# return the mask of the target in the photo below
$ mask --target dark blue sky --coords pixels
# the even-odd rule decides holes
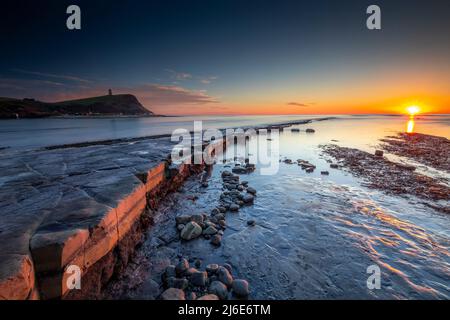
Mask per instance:
[[[148,107],[176,113],[175,108],[215,106],[220,110],[232,112],[237,107],[256,108],[267,103],[284,104],[289,101],[305,104],[332,107],[324,90],[335,95],[338,100],[348,93],[353,84],[365,84],[359,100],[369,100],[370,93],[363,94],[380,77],[397,77],[402,73],[425,73],[430,75],[428,82],[439,82],[438,89],[427,95],[442,95],[449,70],[450,44],[450,1],[281,1],[188,1],[74,1],[2,1],[0,68],[0,96],[31,96],[47,100],[55,100],[89,95],[104,92],[105,88],[111,87],[117,92],[129,91],[138,95]],[[365,27],[366,9],[369,4],[378,4],[382,10],[382,31],[370,31]],[[78,4],[82,11],[82,31],[70,31],[66,29],[66,7],[71,4]]]

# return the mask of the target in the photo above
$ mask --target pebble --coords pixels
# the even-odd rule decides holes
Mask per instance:
[[[228,269],[224,267],[219,267],[219,269],[217,273],[219,281],[220,281],[228,287],[231,287],[233,280],[233,278],[230,273]]]
[[[224,220],[225,219],[224,214],[220,213],[221,214],[217,214],[214,218],[215,218],[217,222],[221,220]]]
[[[186,259],[182,258],[175,267],[175,271],[177,275],[183,275],[189,268],[189,263]],[[167,272],[167,269],[166,270]]]
[[[235,212],[239,210],[239,205],[237,204],[231,204],[230,207],[230,211],[231,211]]]
[[[248,220],[247,223],[248,226],[255,226],[256,222],[255,220]]]
[[[215,215],[220,213],[221,212],[218,208],[214,208],[213,210],[212,208],[211,215]]]
[[[185,294],[183,290],[175,288],[170,288],[166,290],[161,294],[161,299],[164,300],[186,300]]]
[[[199,287],[203,287],[206,286],[207,278],[207,273],[203,271],[197,271],[191,275],[190,281],[192,285]]]
[[[383,157],[383,153],[384,154],[382,150],[376,150],[375,152],[375,156],[379,157]]]
[[[199,271],[195,268],[192,267],[190,268],[185,272],[186,276],[190,277],[193,273],[197,272]]]
[[[170,287],[184,290],[185,289],[188,287],[189,283],[189,282],[187,279],[183,278],[178,278],[170,277],[167,281],[167,286]]]
[[[313,133],[316,131],[314,129],[308,128],[306,130],[307,133]]]
[[[225,267],[231,274],[232,272],[232,267],[229,263],[225,263],[224,265],[223,263],[223,267]]]
[[[220,220],[219,219],[218,224],[223,228],[227,226],[226,223],[226,222],[223,218],[222,220]]]
[[[174,265],[171,265],[167,266],[164,273],[164,277],[167,279],[171,277],[175,277],[176,275],[176,267]]]
[[[329,175],[329,172],[327,171],[321,171],[321,175]]]
[[[217,295],[213,294],[209,294],[205,295],[197,299],[198,300],[219,300],[219,297]]]
[[[247,281],[245,280],[239,279],[237,279],[233,281],[232,285],[232,289],[234,294],[239,297],[247,297],[249,294],[249,285]]]
[[[238,174],[245,174],[247,173],[247,169],[240,166],[235,166],[237,167],[232,168],[232,172]]]
[[[198,224],[202,224],[204,221],[204,216],[201,214],[196,214],[191,216],[191,221],[196,222]]]
[[[187,215],[180,215],[182,216],[178,216],[174,219],[176,219],[176,224],[184,224],[184,225],[191,221],[191,216]]]
[[[226,208],[221,206],[222,207],[218,207],[218,210],[222,213],[224,213],[228,210]]]
[[[196,300],[197,298],[197,296],[195,292],[190,292],[186,293],[186,299],[189,300]]]
[[[226,170],[224,171],[223,171],[221,175],[223,177],[221,178],[227,177],[231,175],[231,172],[230,172]]]
[[[218,281],[213,281],[209,287],[208,291],[210,292],[208,293],[214,294],[223,300],[227,298],[228,294],[228,292],[227,288],[222,282]]]
[[[202,229],[200,225],[195,222],[191,221],[193,222],[189,222],[182,230],[180,235],[182,239],[186,240],[190,240],[195,238],[201,235],[202,233]]]
[[[217,234],[213,236],[212,237],[210,242],[212,242],[210,243],[216,246],[220,246],[221,244],[222,238],[223,237]]]
[[[217,229],[216,228],[212,226],[208,226],[207,228],[203,230],[203,234],[208,235],[213,235],[217,233]]]
[[[332,164],[334,163],[330,164],[330,168],[337,169],[338,169],[339,165],[338,167],[338,164]]]
[[[251,194],[245,194],[243,198],[243,202],[248,204],[253,203],[254,199],[254,196]]]
[[[214,274],[218,271],[219,267],[218,264],[209,264],[206,266],[206,270],[208,274]]]
[[[184,229],[185,225],[183,224],[179,224],[177,227],[178,231],[182,231]]]
[[[199,259],[196,259],[194,264],[197,268],[201,268],[200,267],[202,263],[203,262]]]

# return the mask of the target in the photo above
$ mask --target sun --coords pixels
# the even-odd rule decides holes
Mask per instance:
[[[420,112],[420,108],[418,106],[414,105],[407,107],[407,110],[410,115],[413,116],[418,113]]]

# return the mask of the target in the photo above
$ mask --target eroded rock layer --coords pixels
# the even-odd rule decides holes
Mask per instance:
[[[141,229],[146,227],[151,219],[151,208],[157,205],[158,198],[178,187],[192,173],[201,170],[202,165],[171,165],[167,158],[173,146],[168,137],[131,142],[123,142],[111,145],[95,145],[79,148],[5,152],[0,154],[0,299],[50,299],[63,297],[72,298],[94,297],[113,274],[125,265],[142,235]],[[72,273],[66,269],[75,265],[81,269],[83,288],[69,293],[66,280]]]

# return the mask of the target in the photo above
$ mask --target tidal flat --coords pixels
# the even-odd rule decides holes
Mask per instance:
[[[373,117],[336,118],[288,126],[280,133],[278,171],[270,176],[261,174],[262,164],[247,162],[247,157],[236,158],[232,152],[212,166],[186,167],[172,164],[168,156],[174,145],[168,137],[130,139],[51,148],[24,150],[14,148],[1,150],[2,175],[0,179],[2,254],[0,280],[2,296],[26,299],[64,298],[191,299],[396,299],[413,298],[446,299],[450,296],[448,287],[449,269],[448,173],[439,166],[428,166],[425,161],[382,147],[382,140],[401,132],[405,124],[403,118]],[[84,283],[90,285],[89,295],[68,292],[63,287],[64,273],[68,265],[82,261]],[[375,188],[367,183],[370,175],[377,177],[402,177],[407,192],[387,192],[383,185]],[[448,119],[444,117],[416,123],[421,132],[438,135],[448,130]],[[324,145],[329,145],[370,171],[359,174],[346,165],[345,159],[324,154]],[[368,289],[368,267],[374,265],[381,269],[381,289]],[[408,181],[417,175],[429,184],[415,189]]]

